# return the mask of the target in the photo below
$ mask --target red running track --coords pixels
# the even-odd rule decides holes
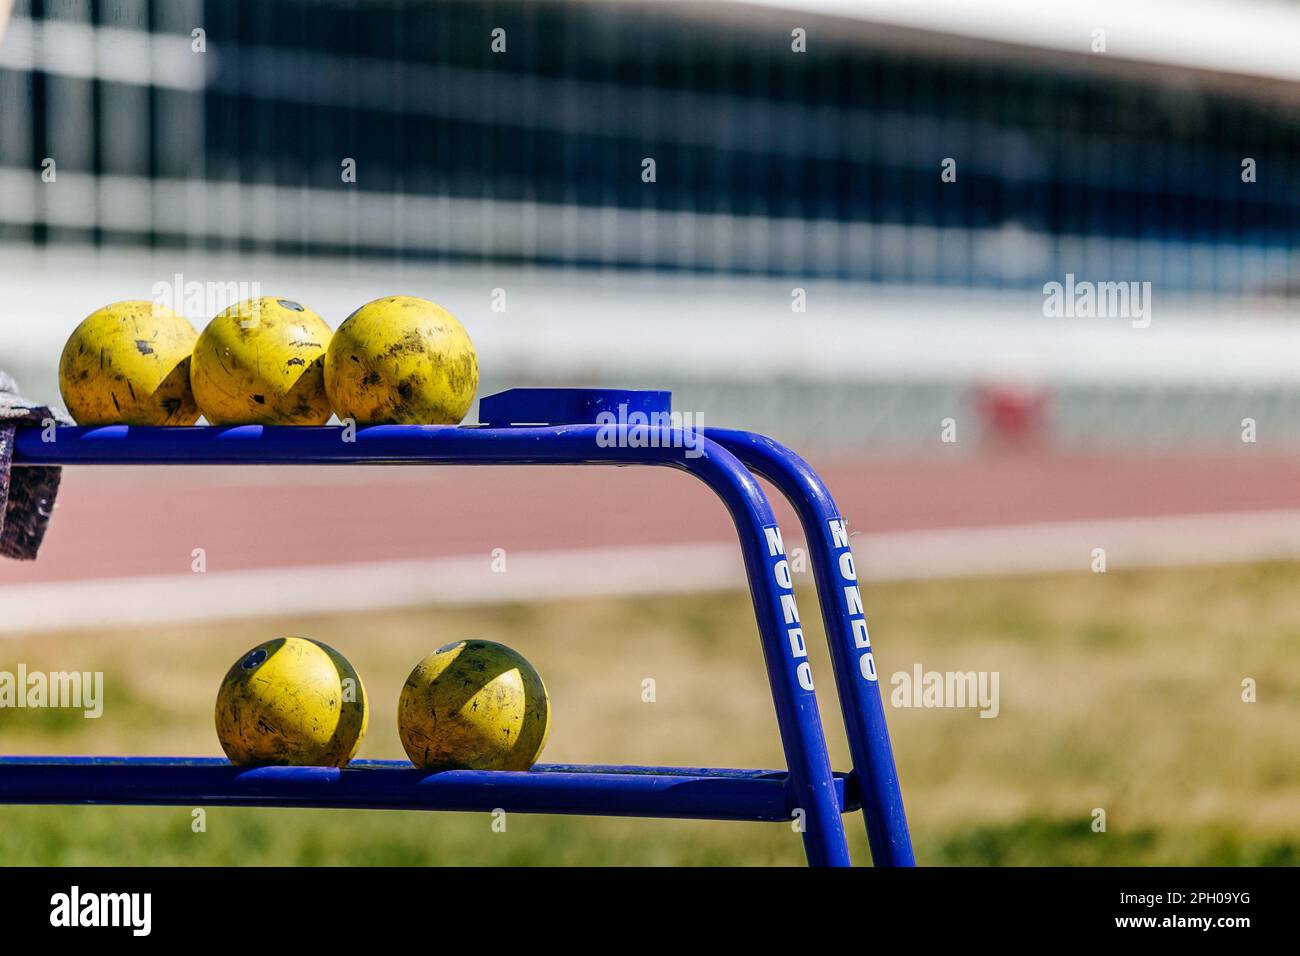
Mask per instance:
[[[665,469],[554,467],[307,467],[299,468],[67,468],[55,518],[39,562],[0,562],[0,584],[189,572],[194,548],[204,548],[209,571],[489,554],[496,547],[521,551],[730,541],[732,532],[724,511],[708,490],[686,475]],[[1123,458],[973,457],[815,461],[854,529],[875,532],[1017,525],[1047,522],[1300,508],[1300,457],[1266,457],[1247,446],[1232,456]],[[792,514],[772,496],[789,540],[798,539]]]

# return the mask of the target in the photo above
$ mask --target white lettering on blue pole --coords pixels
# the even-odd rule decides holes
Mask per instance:
[[[779,559],[771,566],[780,594],[780,603],[792,657],[798,662],[796,669],[797,678],[801,687],[810,692],[814,690],[811,666],[807,659],[807,651],[802,630],[798,625],[800,621],[796,600],[793,591],[793,581],[789,564],[785,559],[783,541],[779,528],[773,525],[763,528],[770,557]]]
[[[844,584],[843,591],[847,611],[849,615],[854,645],[863,652],[859,659],[859,669],[863,678],[873,682],[878,680],[860,593],[857,583],[856,567],[851,549],[845,519],[829,519],[828,524],[833,546],[840,551],[837,561],[839,573]]]

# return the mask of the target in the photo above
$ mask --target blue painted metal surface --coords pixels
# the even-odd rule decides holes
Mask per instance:
[[[742,432],[709,429],[705,437],[663,425],[620,424],[612,428],[585,424],[518,425],[530,419],[591,419],[604,410],[626,423],[632,409],[651,414],[668,410],[668,392],[520,389],[482,399],[480,416],[511,427],[381,426],[350,431],[334,427],[58,428],[51,443],[36,428],[18,431],[15,454],[17,464],[642,464],[678,468],[704,481],[727,505],[740,541],[789,773],[674,768],[540,767],[525,773],[452,771],[435,774],[379,762],[359,762],[342,771],[325,768],[234,768],[219,760],[60,758],[0,758],[0,802],[208,803],[480,809],[732,819],[788,820],[797,809],[803,814],[805,851],[812,865],[848,865],[850,861],[840,813],[857,808],[860,789],[874,860],[883,865],[909,865],[913,859],[877,684],[862,678],[865,624],[858,609],[846,604],[845,552],[830,493],[802,459],[768,439]],[[747,465],[774,482],[794,503],[809,539],[855,770],[847,779],[831,772],[783,545],[769,503]]]
[[[414,768],[406,761],[355,761],[345,769],[322,767],[237,767],[220,758],[0,758],[0,803],[216,806],[264,806],[318,808],[484,811],[759,821],[786,821],[793,808],[785,772],[644,767],[540,765],[527,772],[451,770],[434,773]],[[846,811],[857,807],[846,795],[846,780],[837,774],[833,785],[837,808]]]
[[[656,423],[656,416],[669,414],[671,409],[671,391],[578,388],[513,388],[480,399],[479,420],[485,426],[499,427],[547,424],[595,424],[601,421],[600,415],[610,415],[613,421],[633,425],[650,425]]]
[[[706,429],[704,434],[736,455],[749,469],[772,482],[791,503],[799,517],[813,561],[818,596],[831,653],[837,691],[854,767],[861,781],[864,816],[873,860],[879,866],[912,866],[915,862],[863,607],[845,519],[840,515],[824,482],[802,458],[771,439],[748,432],[722,429]]]

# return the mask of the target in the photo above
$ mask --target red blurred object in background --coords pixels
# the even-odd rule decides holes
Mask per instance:
[[[999,383],[982,383],[973,389],[973,402],[980,422],[982,440],[986,446],[1002,449],[1042,449],[1050,438],[1051,394],[1047,388],[1021,384]]]

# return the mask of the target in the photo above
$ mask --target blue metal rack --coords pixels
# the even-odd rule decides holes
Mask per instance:
[[[909,866],[914,860],[845,524],[824,484],[807,463],[771,439],[741,431],[709,429],[693,433],[664,422],[670,393],[567,389],[515,389],[482,399],[479,417],[492,427],[419,426],[317,427],[144,428],[123,426],[58,428],[49,442],[36,427],[18,431],[14,461],[20,465],[435,464],[493,465],[570,464],[667,466],[688,472],[707,484],[726,504],[739,537],[787,766],[787,771],[644,767],[540,765],[527,772],[419,770],[401,762],[357,761],[345,768],[287,767],[239,768],[220,759],[23,757],[0,758],[0,804],[252,805],[477,810],[773,821],[802,817],[806,856],[811,865],[850,865],[841,815],[862,808],[875,864]],[[769,479],[795,506],[810,549],[854,770],[845,776],[831,770],[781,533],[755,473]]]

